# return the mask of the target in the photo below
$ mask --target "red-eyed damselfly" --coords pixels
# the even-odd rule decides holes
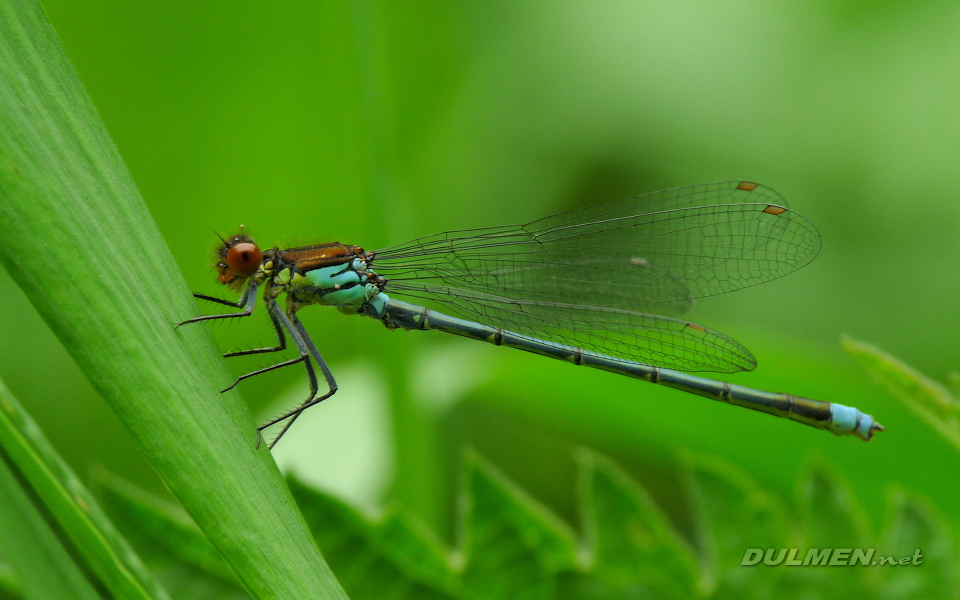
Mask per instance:
[[[721,294],[774,280],[805,266],[816,257],[822,245],[818,231],[807,219],[789,209],[776,191],[753,182],[730,181],[675,188],[544,218],[527,224],[447,232],[376,251],[337,242],[295,248],[262,250],[242,232],[224,240],[217,252],[219,282],[241,291],[238,303],[196,293],[196,298],[240,308],[242,312],[194,317],[180,324],[251,316],[259,291],[278,338],[277,346],[227,353],[226,357],[276,352],[286,349],[286,334],[293,340],[299,356],[239,377],[228,389],[254,375],[302,362],[310,382],[310,395],[301,405],[258,428],[258,443],[264,428],[287,421],[271,448],[303,410],[332,396],[338,390],[334,377],[296,314],[304,306],[319,304],[378,319],[391,329],[438,330],[637,378],[865,440],[884,428],[867,414],[852,407],[780,393],[767,392],[691,375],[686,372],[733,372],[753,369],[757,362],[745,347],[723,334],[680,318],[696,299]],[[326,380],[327,390],[321,394],[314,362]]]

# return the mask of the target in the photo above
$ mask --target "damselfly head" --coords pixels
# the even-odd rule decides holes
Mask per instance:
[[[242,225],[240,233],[225,239],[219,235],[223,245],[216,249],[216,262],[215,267],[218,273],[218,280],[222,284],[234,287],[240,287],[246,279],[257,273],[262,261],[262,253],[251,236],[244,235]]]

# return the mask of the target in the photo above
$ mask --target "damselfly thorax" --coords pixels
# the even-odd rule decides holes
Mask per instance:
[[[865,440],[883,428],[871,416],[851,407],[787,394],[766,392],[687,374],[694,371],[730,372],[753,369],[757,363],[749,350],[723,334],[681,318],[695,299],[729,292],[781,278],[809,263],[820,252],[820,235],[810,221],[790,210],[777,192],[752,182],[733,181],[676,188],[557,215],[526,224],[441,233],[377,251],[337,242],[264,251],[244,232],[221,241],[216,266],[220,283],[241,291],[236,303],[196,293],[197,298],[243,309],[240,313],[194,317],[183,323],[250,316],[260,290],[279,342],[273,347],[228,353],[227,357],[282,351],[289,334],[300,356],[239,377],[229,389],[248,377],[301,362],[306,368],[311,394],[299,407],[258,428],[258,433],[268,426],[287,420],[278,440],[303,410],[331,396],[338,389],[332,374],[296,314],[302,307],[314,304],[333,306],[345,313],[374,317],[392,329],[422,330],[434,329],[637,378]],[[321,369],[329,390],[320,396],[314,363]]]

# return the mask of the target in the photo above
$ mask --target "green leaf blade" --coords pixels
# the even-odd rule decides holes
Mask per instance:
[[[175,264],[126,169],[38,3],[25,1],[0,4],[0,106],[0,201],[0,262],[26,294],[63,345],[134,437],[158,474],[225,558],[247,590],[259,598],[289,597],[342,598],[344,593],[317,550],[268,453],[255,451],[252,419],[236,396],[217,393],[229,378],[211,336],[200,327],[174,330],[174,324],[197,312]]]
[[[708,580],[705,586],[716,597],[770,597],[776,590],[782,574],[779,569],[761,566],[740,566],[747,548],[763,549],[783,547],[790,538],[785,516],[789,510],[786,504],[763,489],[738,469],[722,461],[708,457],[697,455],[687,458],[689,473],[688,485],[693,500],[696,524]]]
[[[149,600],[169,598],[166,593],[146,570],[143,564],[106,516],[73,472],[58,455],[34,422],[0,380],[0,454],[10,462],[74,546],[86,566],[116,598]],[[63,550],[55,540],[56,547],[49,550],[50,555],[59,556]],[[83,588],[70,596],[85,597]],[[45,577],[44,586],[54,582]],[[37,535],[43,535],[44,526]]]
[[[392,511],[376,519],[369,519],[343,502],[329,495],[313,490],[292,477],[288,481],[292,492],[327,559],[336,571],[344,587],[354,600],[384,598],[409,599],[458,597],[460,586],[450,566],[446,549],[426,531],[412,520]]]
[[[946,439],[960,450],[960,402],[951,394],[950,390],[929,378],[892,356],[871,345],[845,337],[842,341],[843,348],[871,373],[898,398]]]
[[[895,568],[883,568],[884,579],[878,597],[887,600],[905,600],[909,598],[941,598],[948,599],[960,597],[960,574],[957,569],[957,551],[952,542],[951,529],[946,520],[922,500],[901,490],[893,490],[889,502],[892,508],[892,515],[877,547],[878,554],[893,557],[899,560],[910,557],[909,563]]]
[[[579,592],[572,594],[566,589],[565,597],[576,597],[580,594],[603,595],[611,597],[664,598],[686,599],[698,595],[699,575],[695,558],[691,550],[673,529],[667,518],[643,489],[610,460],[588,451],[580,451],[580,499],[590,564],[583,577],[593,580],[590,584],[580,583],[577,587]]]
[[[462,541],[466,565],[463,576],[465,587],[481,597],[516,598],[553,598],[556,594],[556,577],[559,572],[575,569],[577,562],[577,550],[574,536],[565,525],[477,455],[469,453],[460,500]]]

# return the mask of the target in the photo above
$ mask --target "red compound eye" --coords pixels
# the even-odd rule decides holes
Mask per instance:
[[[232,272],[238,276],[243,277],[250,277],[254,275],[260,267],[262,259],[262,252],[255,243],[249,242],[239,242],[230,247],[227,252],[226,262]]]

